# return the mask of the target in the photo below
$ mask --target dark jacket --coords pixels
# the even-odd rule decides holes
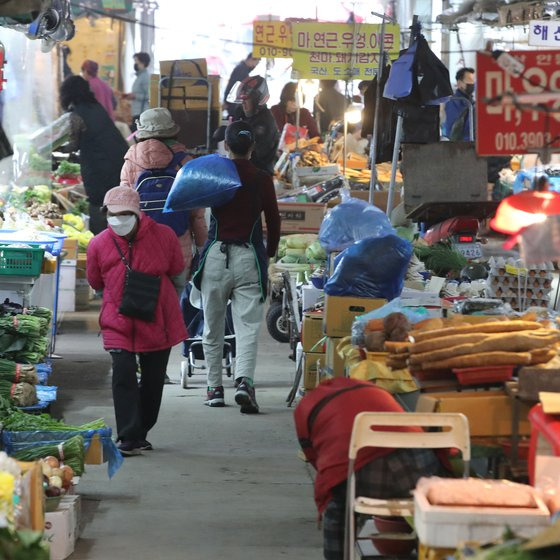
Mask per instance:
[[[214,243],[237,244],[246,244],[252,247],[259,270],[263,301],[266,297],[267,281],[267,266],[268,258],[275,255],[280,237],[280,219],[274,186],[271,177],[247,160],[234,159],[242,185],[236,192],[232,200],[223,206],[212,208],[212,215],[209,236],[209,240],[201,258],[201,264],[193,279],[195,286],[200,289],[205,261],[208,251]],[[267,247],[264,246],[261,216],[264,211],[267,229]]]
[[[80,150],[81,173],[85,189],[91,204],[98,206],[102,205],[105,193],[112,188],[120,184],[120,173],[128,147],[127,143],[105,110],[98,102],[75,105],[72,111],[72,135],[70,143],[71,150]]]
[[[286,123],[296,125],[297,116],[296,112],[288,114],[282,104],[278,104],[271,107],[271,111],[275,119],[279,131],[281,134]],[[305,127],[308,131],[308,136],[310,139],[319,136],[319,131],[316,122],[309,111],[304,108],[300,108],[300,127]]]
[[[274,172],[274,168],[277,158],[277,153],[280,136],[274,117],[271,112],[266,106],[262,106],[252,117],[245,116],[241,107],[238,114],[238,119],[249,123],[253,128],[255,139],[255,147],[252,155],[251,160],[256,167],[266,172],[272,176]]]
[[[324,134],[328,132],[330,126],[333,121],[339,121],[344,119],[344,114],[348,104],[346,98],[339,92],[335,89],[324,89],[316,96],[314,107],[315,117],[319,117],[320,132]]]

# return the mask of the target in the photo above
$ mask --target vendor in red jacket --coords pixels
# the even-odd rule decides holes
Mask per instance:
[[[271,107],[271,111],[275,119],[279,131],[282,132],[285,124],[289,123],[295,126],[297,117],[297,104],[296,99],[297,83],[293,82],[288,82],[283,88],[280,97],[280,103]],[[321,136],[320,135],[317,124],[310,112],[304,108],[300,108],[299,126],[307,128],[309,139]]]
[[[295,411],[295,421],[298,438],[307,459],[317,471],[315,482],[315,501],[320,515],[323,515],[324,555],[325,560],[343,560],[345,521],[346,485],[349,448],[354,419],[360,412],[405,412],[390,393],[370,383],[343,378],[338,378],[324,382],[304,397]],[[431,476],[440,472],[440,464],[432,450],[370,448],[360,451],[356,462],[357,482],[357,495],[386,499],[391,498],[407,498],[421,476]],[[393,431],[421,431],[418,427],[392,428]]]
[[[113,396],[120,452],[124,455],[137,455],[143,450],[151,450],[152,446],[146,439],[149,431],[156,423],[161,403],[164,381],[171,348],[188,338],[178,299],[171,277],[178,275],[184,268],[183,256],[176,234],[170,227],[157,223],[140,211],[140,201],[138,193],[127,185],[110,189],[105,196],[103,209],[106,213],[109,227],[91,241],[87,254],[87,279],[92,288],[103,291],[103,303],[99,319],[105,349],[110,352],[112,359],[112,378]],[[161,278],[154,321],[147,321],[120,313],[127,267],[125,259],[132,270]],[[141,383],[137,380],[137,359],[140,365]]]

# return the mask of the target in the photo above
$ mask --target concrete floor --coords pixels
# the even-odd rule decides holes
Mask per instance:
[[[159,422],[148,437],[156,450],[126,460],[124,465],[111,481],[104,466],[89,466],[78,488],[83,500],[83,531],[71,560],[179,559],[200,560],[226,558],[233,560],[320,559],[322,555],[310,470],[297,456],[298,448],[291,411],[285,404],[294,369],[286,346],[272,340],[263,327],[257,373],[257,394],[262,413],[257,416],[242,416],[233,400],[232,381],[225,381],[227,408],[211,409],[202,405],[206,379],[200,374],[192,378],[192,387],[184,391],[178,384],[166,386]],[[59,398],[52,412],[74,424],[101,417],[114,427],[109,368],[110,361],[97,337],[96,313],[67,315],[56,349],[63,359],[55,362],[52,384],[59,386]],[[179,380],[180,349],[174,349],[169,369],[170,377]]]

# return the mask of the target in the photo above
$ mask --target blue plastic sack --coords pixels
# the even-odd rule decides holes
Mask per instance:
[[[342,252],[335,260],[335,271],[325,286],[325,293],[329,295],[374,298],[393,300],[401,294],[408,265],[413,251],[412,244],[394,234],[390,234],[383,237],[365,239],[356,243],[351,247]]]
[[[354,198],[350,198],[332,209],[323,220],[319,234],[319,240],[326,252],[341,251],[351,246],[356,242],[367,238],[380,237],[395,233],[395,231],[386,215],[378,208],[362,200]]]
[[[177,174],[166,201],[164,212],[180,211],[221,206],[231,201],[236,191],[242,184],[234,162],[229,159],[216,154],[212,154],[194,159],[186,163]]]
[[[112,439],[112,430],[109,426],[98,430],[76,431],[58,431],[54,430],[32,431],[2,431],[2,446],[4,451],[9,455],[25,449],[39,445],[59,444],[77,435],[81,435],[84,439],[84,446],[86,453],[91,443],[93,436],[98,434],[102,445],[104,461],[108,463],[108,474],[110,479],[117,472],[124,462],[123,457]]]

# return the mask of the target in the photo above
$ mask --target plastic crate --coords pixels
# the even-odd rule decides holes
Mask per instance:
[[[453,373],[456,375],[458,380],[461,385],[475,385],[493,383],[500,383],[508,381],[512,379],[514,370],[514,366],[493,366],[489,367],[459,368],[453,369]]]
[[[35,277],[41,274],[43,259],[45,250],[42,248],[26,248],[10,247],[0,244],[0,275],[23,276],[30,276]]]

